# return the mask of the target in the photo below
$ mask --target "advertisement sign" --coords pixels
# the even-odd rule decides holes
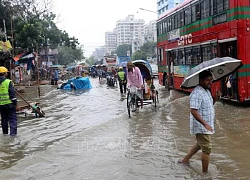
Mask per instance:
[[[181,65],[179,66],[174,66],[174,76],[181,77],[185,77],[188,73],[191,68],[190,66],[186,65]]]
[[[179,40],[180,36],[180,30],[178,29],[176,30],[174,30],[168,33],[168,40],[171,41]]]

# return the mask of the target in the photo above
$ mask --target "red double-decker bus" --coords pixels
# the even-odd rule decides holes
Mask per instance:
[[[157,29],[158,39],[157,45],[158,51],[159,79],[159,83],[166,86],[168,88],[173,88],[178,90],[182,90],[180,86],[189,69],[202,62],[217,57],[223,57],[228,56],[242,60],[244,66],[231,76],[221,81],[214,84],[212,89],[212,93],[215,93],[216,89],[221,90],[223,98],[239,102],[250,102],[250,0],[187,0],[174,8],[158,19]]]

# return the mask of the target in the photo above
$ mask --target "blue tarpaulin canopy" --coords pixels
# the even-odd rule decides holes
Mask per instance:
[[[90,81],[88,77],[77,77],[79,78],[74,78],[70,79],[60,87],[60,89],[69,90],[75,89],[76,90],[87,90],[92,89],[92,86]]]

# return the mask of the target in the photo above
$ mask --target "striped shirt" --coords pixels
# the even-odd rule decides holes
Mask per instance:
[[[213,131],[213,132],[208,131],[200,122],[195,119],[191,113],[190,114],[190,133],[193,134],[212,134],[215,132],[214,129],[215,112],[213,103],[213,99],[211,94],[209,90],[206,90],[200,86],[197,86],[193,91],[190,96],[190,108],[199,110],[198,111],[198,112],[202,118],[204,120],[212,127]]]

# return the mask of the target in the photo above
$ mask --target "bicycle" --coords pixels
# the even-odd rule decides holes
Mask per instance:
[[[150,104],[154,105],[155,109],[157,107],[157,103],[159,103],[158,92],[157,90],[153,90],[151,91],[151,95],[150,99],[144,99],[142,100],[137,96],[138,90],[144,90],[142,89],[134,87],[136,86],[131,86],[133,87],[127,89],[127,106],[129,118],[131,117],[131,111],[134,112],[135,112],[137,108],[141,107],[141,109],[144,105],[148,105]],[[141,101],[141,103],[139,106],[139,101]]]
[[[138,107],[139,107],[138,102],[137,91],[138,93],[138,88],[137,88],[134,86],[133,86],[127,89],[128,94],[127,92],[127,106],[129,117],[130,119],[131,115],[131,111],[134,112],[135,112]]]

